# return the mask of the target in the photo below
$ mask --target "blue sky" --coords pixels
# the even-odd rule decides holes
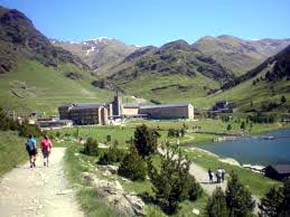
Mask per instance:
[[[0,0],[0,4],[7,7],[19,9],[27,15],[38,29],[48,37],[65,40],[72,40],[79,41],[104,36],[115,38],[130,44],[145,45],[155,45],[159,46],[169,41],[179,39],[183,39],[192,42],[203,36],[208,35],[215,36],[223,34],[227,34],[247,39],[276,38],[290,38],[290,0],[179,0],[65,0]]]

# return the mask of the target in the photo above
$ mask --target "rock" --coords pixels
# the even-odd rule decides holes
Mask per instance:
[[[196,215],[200,215],[200,211],[198,209],[194,209],[193,208],[192,213]]]
[[[98,169],[102,171],[106,171],[110,173],[111,174],[117,174],[118,168],[117,166],[109,165],[101,165],[97,167],[99,168]]]
[[[93,174],[91,174],[87,172],[83,172],[82,174],[83,178],[87,184],[92,184],[94,182],[94,178]]]

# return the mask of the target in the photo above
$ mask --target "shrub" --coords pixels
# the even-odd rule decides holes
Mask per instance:
[[[246,188],[239,180],[237,175],[233,172],[230,173],[231,178],[229,182],[228,183],[226,191],[226,201],[229,212],[229,216],[235,216],[240,217],[247,216],[251,216],[255,206],[255,201],[253,201],[251,193]]]
[[[168,214],[176,213],[179,207],[178,203],[184,200],[188,199],[195,200],[201,195],[202,191],[201,187],[189,173],[190,164],[191,162],[183,157],[180,150],[176,147],[169,148],[169,146],[167,143],[167,152],[161,156],[161,168],[157,169],[153,166],[152,161],[148,161],[148,166],[149,176],[153,185],[153,190],[155,194],[155,199],[163,210]]]
[[[121,162],[118,170],[118,174],[122,176],[130,179],[134,181],[144,181],[146,177],[146,170],[147,170],[145,161],[142,158],[138,153],[136,148],[133,146],[131,146],[130,151],[128,154],[126,154],[124,158]]]
[[[137,127],[134,133],[134,144],[138,152],[138,154],[144,158],[149,155],[155,153],[157,149],[157,141],[158,137],[160,137],[159,133],[155,130],[148,128],[146,125],[142,125]]]
[[[211,197],[209,197],[206,208],[206,212],[208,217],[227,217],[228,215],[228,211],[226,202],[225,195],[221,187],[217,187],[213,193]]]
[[[115,141],[113,147],[110,147],[107,152],[104,153],[100,158],[97,164],[106,165],[114,163],[121,162],[123,159],[125,154],[124,150],[118,149],[117,147],[118,143],[119,142]]]
[[[86,154],[92,156],[97,156],[98,154],[98,145],[97,141],[93,139],[90,137],[89,137],[84,145],[84,154]]]

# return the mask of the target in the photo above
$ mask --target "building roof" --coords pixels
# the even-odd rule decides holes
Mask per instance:
[[[101,107],[102,106],[104,105],[102,104],[77,104],[72,108],[70,109],[73,111],[87,109],[96,109]]]
[[[272,168],[276,170],[279,174],[290,174],[290,164],[281,164],[279,165],[273,165]]]
[[[139,108],[144,109],[150,109],[159,108],[163,108],[178,107],[184,107],[192,104],[188,103],[182,103],[180,104],[166,104],[150,105],[142,106]]]

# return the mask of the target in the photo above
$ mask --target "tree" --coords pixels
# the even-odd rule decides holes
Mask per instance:
[[[123,160],[125,153],[123,150],[119,149],[118,148],[118,142],[119,141],[115,140],[112,146],[105,152],[104,153],[100,158],[97,164],[106,165],[114,163],[121,162]]]
[[[144,181],[146,177],[147,170],[145,161],[139,155],[135,146],[131,146],[130,149],[129,153],[125,155],[125,156],[121,162],[118,170],[118,174],[125,177],[130,179],[134,181]]]
[[[272,187],[266,195],[262,198],[260,203],[258,206],[260,210],[258,215],[260,216],[258,217],[277,217],[279,216],[280,208],[284,198],[282,188],[278,188]]]
[[[137,127],[134,133],[134,144],[138,152],[138,154],[144,158],[149,155],[155,153],[157,149],[157,141],[158,137],[160,137],[159,133],[156,130],[150,129],[145,125],[144,124],[142,125]]]
[[[281,104],[285,104],[286,102],[287,101],[285,96],[283,95],[280,100]]]
[[[93,156],[97,156],[98,154],[98,142],[92,138],[90,137],[89,137],[84,145],[84,154],[90,155]]]
[[[243,120],[240,126],[240,129],[245,130],[246,129],[246,125],[244,121]]]
[[[232,129],[232,128],[231,124],[228,124],[227,127],[227,131],[231,131]]]
[[[194,177],[189,174],[190,161],[183,157],[180,151],[177,146],[171,147],[170,148],[168,143],[165,153],[161,157],[161,168],[157,170],[150,159],[148,165],[148,174],[151,180],[153,186],[153,190],[155,194],[155,198],[156,200],[164,211],[169,214],[176,213],[179,207],[179,202],[188,199],[192,200],[196,200],[200,196],[202,192],[200,185],[196,182]]]
[[[251,194],[239,180],[237,174],[236,174],[232,171],[230,174],[231,177],[229,182],[228,183],[226,191],[226,200],[227,206],[229,210],[229,217],[245,217],[252,216],[252,213],[255,207],[255,201],[253,201]]]
[[[217,187],[210,198],[208,200],[206,208],[207,216],[210,217],[226,217],[228,216],[228,212],[226,200],[225,195],[221,187]]]
[[[280,209],[281,211],[280,216],[278,217],[289,217],[290,215],[290,180],[288,177],[288,180],[284,182],[283,189],[283,194],[284,198]]]

